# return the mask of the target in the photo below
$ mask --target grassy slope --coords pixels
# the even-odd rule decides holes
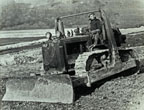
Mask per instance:
[[[43,10],[48,9],[48,17],[49,15],[48,21],[44,22],[37,22],[31,25],[29,24],[23,24],[12,27],[7,27],[4,29],[19,29],[38,28],[45,28],[54,26],[54,18],[58,16],[81,12],[89,10],[98,9],[99,7],[103,7],[107,12],[112,23],[117,25],[122,28],[140,26],[144,24],[144,15],[143,17],[144,10],[144,6],[143,8],[144,3],[143,0],[129,0],[131,1],[125,0],[85,0],[55,0],[41,1],[41,3],[38,3],[38,0],[33,0],[32,4],[37,7],[38,10]],[[71,26],[68,24],[73,24],[70,22],[75,22],[75,24],[84,22],[82,21],[84,20],[74,18],[70,20],[72,21],[66,23],[66,25]],[[26,0],[26,3],[28,3],[28,0]],[[44,13],[43,11],[42,13]]]

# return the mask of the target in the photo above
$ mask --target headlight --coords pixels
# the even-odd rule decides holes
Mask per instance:
[[[48,44],[46,42],[42,44],[42,47],[48,47]]]
[[[45,35],[48,40],[52,40],[52,34],[49,32],[48,31]]]
[[[56,33],[56,37],[60,38],[61,34],[61,32],[57,31]]]

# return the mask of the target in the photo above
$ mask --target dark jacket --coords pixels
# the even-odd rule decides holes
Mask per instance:
[[[100,29],[100,32],[102,28],[101,21],[100,20],[95,18],[96,19],[90,20],[90,30],[92,31],[98,29]]]

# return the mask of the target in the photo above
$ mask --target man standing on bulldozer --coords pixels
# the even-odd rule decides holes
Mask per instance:
[[[90,31],[98,30],[97,31],[99,30],[100,32],[102,27],[101,25],[101,21],[98,19],[96,17],[94,13],[90,13],[89,17],[90,23]]]
[[[90,13],[89,15],[90,25],[89,30],[90,28],[90,32],[93,36],[92,39],[94,39],[94,42],[92,46],[90,46],[91,49],[97,45],[100,40],[100,35],[102,31],[102,25],[100,20],[96,18],[95,14],[94,13]]]

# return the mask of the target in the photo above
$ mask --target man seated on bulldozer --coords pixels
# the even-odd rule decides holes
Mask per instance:
[[[95,47],[98,43],[100,40],[100,35],[102,32],[102,25],[100,20],[96,18],[96,17],[94,13],[90,13],[89,18],[90,22],[90,26],[89,29],[91,34],[93,35],[92,38],[94,41],[93,45],[89,47],[91,48],[91,49]]]

